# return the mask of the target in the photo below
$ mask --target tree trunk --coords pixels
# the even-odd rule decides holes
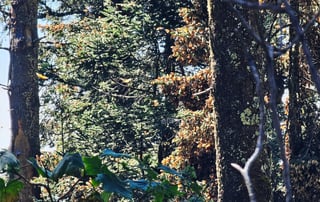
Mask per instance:
[[[37,23],[37,14],[38,0],[11,0],[10,33],[10,56],[11,61],[9,69],[10,92],[9,92],[11,115],[12,138],[11,145],[11,151],[16,155],[17,155],[21,165],[21,174],[28,180],[35,176],[34,168],[25,160],[30,157],[34,157],[40,153],[39,128],[39,108],[38,83],[36,74],[38,59],[38,46]],[[29,184],[25,183],[25,186],[19,197],[19,202],[32,201],[32,196],[37,196],[36,190],[32,188]]]
[[[289,86],[288,84],[289,92],[289,132],[290,146],[292,158],[299,157],[300,151],[303,147],[302,142],[302,133],[301,128],[302,124],[300,118],[301,117],[300,110],[302,106],[301,99],[300,100],[301,76],[302,72],[301,71],[300,44],[296,44],[290,51],[290,55],[289,78]],[[290,27],[290,39],[291,41],[295,38],[296,33],[294,28]],[[294,1],[291,5],[294,10],[299,11],[299,3]]]
[[[216,163],[218,190],[218,201],[232,202],[235,201],[249,201],[248,193],[242,177],[239,172],[232,167],[230,163],[236,163],[243,165],[255,149],[258,128],[256,124],[246,124],[241,121],[241,113],[248,109],[254,111],[254,107],[255,85],[252,78],[253,78],[247,67],[245,52],[245,47],[249,49],[251,42],[250,36],[243,27],[240,21],[234,15],[227,3],[223,3],[219,0],[213,0],[213,19],[215,20],[213,42],[215,59],[216,63],[215,67],[214,106],[216,117],[216,135],[215,140],[217,156]],[[257,201],[269,201],[270,191],[267,179],[261,169],[261,157],[251,169],[250,172]],[[243,11],[242,16],[248,17],[247,12]]]

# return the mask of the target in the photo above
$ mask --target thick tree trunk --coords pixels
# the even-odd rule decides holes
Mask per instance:
[[[258,129],[257,124],[246,124],[242,122],[241,115],[246,109],[255,110],[252,106],[254,105],[255,87],[252,76],[247,67],[245,47],[249,49],[251,42],[250,36],[246,31],[239,20],[237,20],[227,3],[223,3],[219,0],[213,0],[213,19],[215,20],[214,27],[215,33],[213,38],[214,54],[216,62],[215,68],[214,105],[216,117],[216,135],[215,140],[217,156],[216,163],[218,190],[218,201],[232,202],[235,201],[249,201],[248,193],[242,177],[238,171],[231,166],[231,163],[237,163],[243,165],[255,149],[257,135],[256,134]],[[257,201],[269,201],[270,191],[267,179],[261,169],[261,159],[259,159],[250,170],[250,177],[252,178],[253,186],[256,195]],[[244,17],[248,17],[246,12],[243,12]]]
[[[37,12],[38,0],[13,0],[11,3],[11,11],[10,32],[11,36],[10,43],[10,49],[11,63],[9,69],[10,92],[9,93],[10,101],[12,133],[11,151],[18,156],[21,164],[21,174],[28,180],[35,176],[35,172],[30,164],[25,161],[30,157],[34,157],[40,153],[39,128],[39,108],[38,83],[36,75],[38,59],[38,52],[37,17]],[[25,182],[25,186],[19,197],[19,202],[28,201],[32,201],[32,196],[37,195],[30,185]]]

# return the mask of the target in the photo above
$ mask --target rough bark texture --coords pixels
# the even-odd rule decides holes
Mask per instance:
[[[290,51],[290,57],[289,80],[289,102],[290,100],[289,107],[289,130],[290,144],[291,154],[293,158],[297,157],[299,155],[300,151],[303,147],[302,142],[302,136],[301,138],[302,133],[301,128],[302,124],[300,119],[301,115],[299,110],[302,106],[302,103],[300,102],[301,74],[302,74],[300,64],[301,59],[299,50],[301,45],[297,45],[293,47]],[[293,9],[295,9],[298,13],[299,9],[299,3],[294,1],[291,5]],[[292,41],[296,34],[295,29],[291,27],[290,30],[290,38]]]
[[[215,33],[213,42],[214,46],[214,53],[216,62],[215,73],[216,73],[214,94],[215,102],[217,133],[218,137],[216,139],[220,148],[215,148],[221,151],[220,158],[217,158],[217,166],[221,172],[219,173],[218,180],[221,184],[222,190],[218,188],[220,191],[218,201],[224,201],[228,202],[239,201],[249,201],[248,193],[244,183],[242,177],[238,171],[231,167],[230,163],[237,163],[243,166],[255,148],[257,125],[245,125],[241,120],[240,116],[243,111],[253,105],[253,98],[255,91],[254,83],[251,74],[248,70],[245,54],[245,49],[251,47],[251,41],[250,36],[246,31],[230,9],[229,5],[219,0],[215,0],[213,11],[215,23]],[[270,194],[270,189],[266,185],[268,183],[260,168],[262,163],[257,161],[250,171],[250,175],[252,179],[257,201],[267,201]],[[246,11],[242,14],[246,17]]]
[[[38,0],[17,0],[11,2],[10,31],[11,36],[10,41],[10,55],[11,63],[9,69],[10,92],[9,93],[10,101],[12,133],[11,151],[18,156],[21,164],[21,173],[26,179],[30,179],[36,174],[30,164],[25,161],[30,157],[34,157],[40,153],[39,128],[39,108],[38,83],[36,75],[38,59],[38,46],[37,42],[38,38],[37,31],[37,12]],[[21,193],[19,199],[20,202],[28,201],[32,201],[32,196],[37,195],[36,190],[32,188],[29,184],[25,183],[25,187]]]

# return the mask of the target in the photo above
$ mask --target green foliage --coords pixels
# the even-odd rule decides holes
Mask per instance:
[[[176,177],[184,182],[190,192],[194,192],[194,196],[200,196],[199,185],[195,186],[197,184],[194,180],[194,177],[188,177],[190,173],[188,172],[179,172],[166,166],[161,165],[156,168],[153,167],[145,161],[140,161],[140,160],[123,153],[118,153],[106,148],[100,156],[82,157],[78,153],[65,155],[52,172],[52,176],[47,175],[43,175],[45,168],[38,165],[38,163],[30,160],[30,162],[43,177],[47,179],[47,182],[58,184],[70,179],[69,176],[77,176],[79,180],[77,180],[70,190],[71,195],[80,179],[83,183],[90,182],[90,186],[94,187],[85,199],[95,196],[104,201],[108,201],[114,198],[119,198],[133,199],[139,195],[143,194],[145,198],[156,201],[163,201],[168,199],[172,199],[183,196],[185,192],[179,190],[177,183],[174,183],[168,180],[168,176]],[[111,159],[117,159],[121,161],[122,169],[118,166],[116,170],[114,170],[114,161]],[[45,185],[48,192],[53,193],[49,185]],[[76,175],[82,168],[84,171],[81,176]],[[63,191],[68,193],[69,191],[65,190]],[[158,173],[156,170],[162,171]]]
[[[14,172],[18,170],[20,165],[18,160],[15,155],[10,152],[6,150],[2,150],[1,152],[0,150],[0,172]]]
[[[23,188],[24,184],[20,180],[14,179],[12,179],[8,176],[9,178],[8,180],[3,179],[4,175],[3,174],[0,178],[0,201],[10,202],[14,202],[17,201],[19,192]],[[11,175],[16,174],[20,169],[20,165],[19,161],[14,154],[6,150],[2,150],[0,153],[0,171],[1,173],[5,173],[8,175]]]
[[[52,179],[56,181],[64,175],[66,174],[67,175],[77,177],[81,177],[81,171],[84,167],[81,157],[79,153],[74,153],[76,154],[66,154],[56,167],[52,172]]]
[[[153,27],[149,14],[145,12],[143,6],[132,2],[125,2],[119,7],[107,2],[100,18],[88,18],[76,19],[71,23],[47,25],[42,26],[43,30],[52,41],[56,41],[52,46],[42,45],[40,49],[40,72],[49,77],[44,83],[42,98],[43,106],[42,110],[41,133],[42,139],[45,144],[56,144],[59,151],[66,152],[75,152],[79,151],[89,154],[100,153],[105,147],[132,154],[143,154],[147,151],[156,153],[159,143],[168,129],[161,124],[162,120],[174,113],[170,105],[160,97],[156,95],[156,87],[150,82],[157,76],[156,69],[159,64],[154,64],[155,58],[153,51],[158,46],[154,44],[154,38],[147,37],[146,27]]]
[[[52,172],[45,168],[39,166],[35,158],[30,158],[28,161],[36,170],[39,175],[43,177],[50,178],[52,178]]]
[[[102,183],[102,187],[105,192],[113,192],[118,194],[123,197],[132,199],[132,193],[126,188],[126,184],[117,177],[116,175],[109,171],[109,172],[104,173],[102,174],[98,174],[96,178],[94,179],[98,182]]]
[[[97,174],[102,172],[101,167],[102,169],[102,163],[99,157],[95,156],[96,157],[82,157],[83,162],[85,166],[86,175],[91,176],[96,176]]]
[[[18,197],[18,195],[20,191],[23,187],[24,186],[22,182],[18,180],[11,180],[7,182],[4,179],[0,178],[0,201],[7,202],[13,202],[17,201]]]

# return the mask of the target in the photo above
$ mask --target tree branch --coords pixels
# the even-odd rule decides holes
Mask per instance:
[[[54,202],[50,187],[48,186],[50,185],[47,185],[39,183],[33,183],[28,180],[22,175],[18,172],[16,172],[12,173],[16,175],[28,184],[32,186],[41,187],[45,188],[47,190],[49,197],[52,202]]]
[[[58,202],[68,197],[73,190],[74,190],[76,185],[83,179],[79,178],[70,188],[65,194],[60,197],[57,201]]]
[[[246,162],[244,168],[241,168],[241,166],[237,164],[233,163],[231,165],[240,172],[244,179],[248,192],[250,201],[252,202],[256,202],[256,199],[249,173],[251,167],[256,159],[257,159],[263,148],[263,144],[265,133],[264,134],[265,128],[265,115],[264,100],[264,96],[260,77],[254,61],[251,55],[248,55],[248,60],[249,66],[255,81],[256,89],[256,93],[259,99],[259,133],[257,141],[255,150],[248,160]]]
[[[6,47],[0,47],[0,49],[8,51],[10,51],[10,49]]]
[[[193,94],[192,96],[198,96],[203,94],[208,93],[214,88],[210,87],[204,90]]]

